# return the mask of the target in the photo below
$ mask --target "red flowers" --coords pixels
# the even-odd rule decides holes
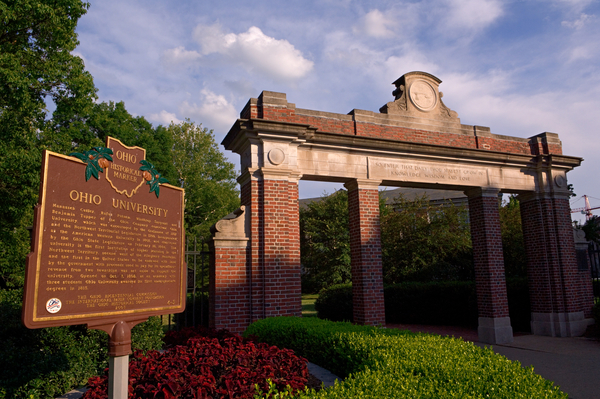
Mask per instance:
[[[170,348],[163,353],[156,351],[149,351],[145,355],[139,351],[134,352],[129,365],[129,398],[194,398],[254,398],[256,383],[264,391],[268,390],[267,379],[271,379],[278,389],[284,390],[287,384],[295,391],[303,389],[307,382],[308,372],[305,359],[295,356],[293,351],[251,341],[223,330],[216,331],[200,327],[195,329],[188,328],[178,332],[168,333],[164,340]],[[88,382],[89,389],[82,399],[107,399],[108,376],[90,378]]]

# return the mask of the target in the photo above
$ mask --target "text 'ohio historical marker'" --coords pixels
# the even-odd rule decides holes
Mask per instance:
[[[83,324],[108,331],[112,338],[115,323],[128,323],[127,329],[153,315],[176,313],[185,310],[186,270],[184,263],[184,193],[182,189],[169,185],[145,158],[145,150],[138,147],[127,147],[116,139],[108,138],[106,148],[98,147],[83,154],[75,153],[67,156],[47,151],[44,154],[39,204],[36,208],[33,247],[28,259],[24,300],[23,323],[30,328]],[[129,350],[126,344],[121,352]]]

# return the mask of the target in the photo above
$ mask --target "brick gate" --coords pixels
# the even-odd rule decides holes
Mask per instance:
[[[465,191],[469,199],[479,315],[479,337],[482,342],[503,343],[512,341],[513,336],[508,311],[498,208],[498,193],[519,194],[527,254],[532,306],[532,330],[536,335],[575,336],[583,334],[589,322],[591,281],[578,271],[568,201],[567,172],[580,165],[581,158],[562,155],[562,145],[556,133],[543,133],[527,138],[521,138],[494,134],[486,127],[461,124],[457,114],[443,104],[439,78],[424,72],[410,72],[395,81],[394,99],[375,112],[354,109],[348,115],[296,108],[283,93],[263,91],[259,97],[250,99],[222,143],[227,149],[240,155],[242,171],[240,178],[242,208],[215,225],[212,244],[211,285],[211,324],[241,333],[251,321],[278,315],[301,316],[298,180],[342,182],[348,188],[355,323],[374,325],[385,324],[381,262],[378,198],[378,186],[429,188]]]

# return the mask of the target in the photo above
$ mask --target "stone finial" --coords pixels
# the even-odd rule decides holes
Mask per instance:
[[[210,230],[214,238],[246,238],[245,225],[245,206],[242,205],[241,207],[226,216],[213,225]]]
[[[422,118],[439,119],[458,119],[458,114],[445,106],[441,99],[443,95],[439,90],[440,79],[430,74],[423,72],[410,72],[402,76],[393,83],[396,88],[392,93],[396,101],[389,102],[379,109],[381,113],[411,116]]]

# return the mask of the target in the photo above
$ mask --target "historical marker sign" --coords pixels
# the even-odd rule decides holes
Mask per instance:
[[[184,264],[184,193],[182,189],[169,185],[145,158],[145,150],[138,147],[127,147],[116,139],[108,138],[106,148],[96,148],[83,154],[68,156],[46,151],[44,155],[39,203],[36,209],[33,249],[28,258],[24,303],[23,323],[30,328],[34,328],[76,324],[109,325],[119,322],[135,323],[145,320],[147,316],[182,312],[185,307],[186,283],[186,268]]]

